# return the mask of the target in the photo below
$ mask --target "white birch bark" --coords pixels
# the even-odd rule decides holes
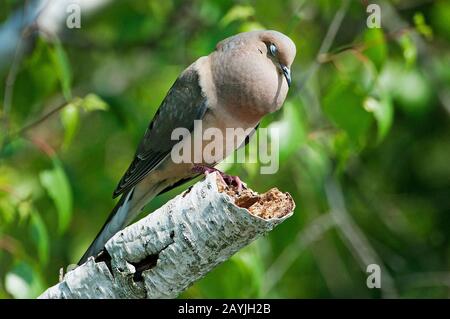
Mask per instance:
[[[67,273],[61,282],[45,291],[39,298],[175,298],[196,281],[203,277],[216,266],[229,258],[235,253],[291,216],[295,205],[290,195],[274,189],[260,196],[249,190],[240,195],[229,196],[230,190],[225,190],[215,173],[207,175],[206,179],[195,184],[192,189],[178,196],[156,211],[115,235],[106,245],[107,254],[103,253],[103,257],[91,258],[83,265]]]

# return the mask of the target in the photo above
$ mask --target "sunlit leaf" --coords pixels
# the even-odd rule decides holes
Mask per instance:
[[[63,144],[63,148],[66,150],[71,143],[79,127],[80,117],[80,108],[86,112],[90,112],[98,110],[106,110],[109,108],[108,104],[95,94],[88,94],[83,98],[77,97],[72,99],[70,103],[66,105],[61,113],[61,118],[65,131],[64,139]]]
[[[108,110],[109,107],[107,103],[104,101],[97,95],[91,93],[85,96],[82,101],[81,106],[85,111],[89,112],[99,110],[104,110],[102,111]]]
[[[231,23],[238,20],[244,20],[254,15],[255,11],[253,7],[252,6],[244,5],[236,5],[228,11],[226,15],[224,16],[220,22],[221,27],[225,27],[227,26]]]
[[[61,113],[61,118],[65,131],[63,145],[63,149],[67,149],[71,143],[77,131],[79,126],[79,121],[80,119],[78,107],[72,103],[69,103],[63,110]]]
[[[403,51],[403,56],[405,60],[407,66],[411,66],[411,65],[415,64],[417,57],[417,49],[415,45],[413,40],[412,40],[410,35],[406,34],[402,35],[404,36],[401,36],[399,41]]]
[[[421,73],[416,70],[412,71],[404,73],[397,87],[396,96],[405,110],[409,113],[419,115],[424,113],[422,112],[429,110],[431,106],[430,103],[432,92],[431,94],[431,89],[430,84],[424,77]]]
[[[13,222],[16,214],[16,210],[15,207],[12,202],[5,197],[6,198],[0,198],[0,224],[1,224],[0,228],[1,230],[1,226],[5,226]]]
[[[417,31],[421,34],[428,40],[432,40],[433,36],[433,32],[431,28],[431,27],[426,24],[425,18],[423,14],[419,12],[417,12],[414,16],[414,21]]]
[[[258,22],[257,22],[251,21],[253,22],[247,22],[243,23],[239,29],[240,32],[245,32],[259,30],[264,30],[265,28],[263,25]]]
[[[393,118],[393,108],[392,103],[389,96],[386,95],[380,100],[370,97],[366,98],[364,102],[364,108],[369,112],[373,113],[376,120],[378,129],[377,139],[378,143],[382,141],[388,132],[392,124]]]
[[[69,181],[62,165],[57,157],[53,157],[53,169],[43,171],[39,174],[41,183],[53,201],[56,207],[58,215],[58,225],[59,233],[65,232],[70,222],[72,211],[72,192]]]
[[[385,38],[384,33],[381,29],[376,28],[367,29],[364,33],[364,41],[365,49],[363,53],[372,61],[379,71],[387,57],[388,51]]]
[[[31,214],[33,209],[32,205],[30,201],[19,201],[21,202],[17,203],[17,210],[19,218],[19,223],[23,223],[24,222],[28,219]]]

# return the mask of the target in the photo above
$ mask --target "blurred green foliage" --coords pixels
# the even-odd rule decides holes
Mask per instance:
[[[450,271],[450,50],[450,4],[446,1],[387,1],[397,15],[392,18],[406,22],[408,27],[397,30],[385,27],[382,12],[382,29],[367,29],[364,1],[350,1],[349,8],[341,9],[341,1],[227,1],[136,0],[112,2],[94,14],[82,15],[82,29],[63,30],[58,36],[36,31],[25,40],[31,44],[20,60],[13,88],[11,111],[5,114],[5,86],[12,62],[0,70],[0,144],[0,298],[31,298],[57,282],[59,268],[77,261],[102,225],[114,204],[110,194],[132,158],[136,146],[151,118],[179,72],[200,56],[208,54],[219,40],[239,32],[263,28],[279,30],[289,35],[297,45],[298,55],[292,68],[294,84],[282,110],[265,118],[261,126],[281,128],[280,171],[274,176],[259,175],[258,164],[231,165],[226,172],[239,175],[255,190],[262,192],[274,186],[291,193],[297,204],[294,216],[265,237],[244,249],[185,292],[182,297],[279,297],[300,298],[323,297],[448,297]],[[345,15],[330,49],[317,54],[338,10],[344,10]],[[367,259],[382,266],[382,289],[367,289]],[[8,21],[13,13],[24,8],[21,0],[0,3],[0,22]],[[150,213],[181,191],[183,187],[157,198],[147,206]],[[336,211],[336,200],[342,194],[347,211]],[[39,119],[43,120],[23,131],[18,130]],[[338,190],[337,197],[326,189]],[[43,116],[56,108],[50,117]]]

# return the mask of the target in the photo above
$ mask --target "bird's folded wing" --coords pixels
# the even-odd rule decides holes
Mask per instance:
[[[196,174],[189,178],[182,179],[172,185],[169,186],[161,191],[159,194],[162,194],[167,192],[191,180],[201,174]],[[246,146],[249,142],[253,135],[254,135],[260,124],[259,122],[256,127],[252,129],[252,130],[248,136],[246,136],[245,141],[237,148],[239,149]],[[209,164],[209,166],[213,167],[217,165],[219,163],[211,163],[213,164]]]
[[[207,109],[207,99],[202,91],[199,80],[199,75],[196,69],[191,67],[184,71],[172,86],[159,108],[148,128],[139,146],[134,159],[122,178],[113,194],[114,197],[126,192],[136,185],[165,158],[169,155],[173,147],[179,141],[170,139],[174,128],[185,128],[192,132],[194,125],[194,121],[202,119]]]

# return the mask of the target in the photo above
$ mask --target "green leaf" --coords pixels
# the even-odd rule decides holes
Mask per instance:
[[[25,65],[26,69],[30,74],[30,82],[33,84],[28,87],[35,97],[36,101],[41,101],[50,95],[53,94],[58,87],[59,83],[59,78],[55,70],[55,66],[52,57],[52,45],[45,41],[43,37],[37,37],[35,46]]]
[[[343,83],[341,84],[337,84],[332,89],[325,97],[323,103],[324,110],[329,119],[339,127],[346,131],[349,136],[351,141],[361,146],[365,140],[367,130],[370,126],[372,118],[368,112],[363,107],[364,95],[352,85]]]
[[[403,75],[401,80],[398,84],[396,95],[404,110],[411,114],[420,116],[427,112],[430,108],[435,105],[431,103],[432,95],[432,89],[429,82],[427,80],[419,71],[415,70],[410,72],[407,72]]]
[[[226,15],[224,16],[220,22],[220,25],[222,28],[227,26],[231,23],[238,20],[245,20],[248,18],[253,16],[255,12],[254,8],[250,6],[246,5],[236,5],[228,11]]]
[[[258,22],[252,21],[251,22],[247,22],[243,23],[239,29],[239,32],[246,32],[258,30],[264,30],[265,28],[263,25]]]
[[[376,120],[378,129],[377,140],[378,143],[382,141],[387,134],[392,124],[393,116],[393,109],[392,102],[389,96],[385,95],[380,101],[372,97],[366,98],[364,102],[364,108],[369,112],[373,113]]]
[[[72,79],[72,74],[70,65],[69,60],[65,51],[59,39],[56,39],[53,46],[50,50],[50,55],[55,68],[57,74],[61,84],[63,94],[66,100],[66,101],[70,101],[72,97],[71,89]]]
[[[412,40],[410,35],[406,34],[402,35],[404,36],[401,36],[399,41],[403,51],[403,56],[405,60],[407,66],[411,66],[414,65],[417,59],[417,49],[415,45],[413,40]]]
[[[32,212],[33,208],[30,201],[22,201],[18,203],[17,203],[16,207],[19,219],[19,223],[22,223],[28,219]]]
[[[86,112],[90,112],[94,111],[99,110],[105,111],[109,109],[109,105],[97,95],[92,93],[85,96],[82,101],[81,106]]]
[[[78,129],[79,125],[80,116],[79,115],[79,111],[77,105],[73,103],[69,103],[68,105],[64,107],[63,111],[61,113],[61,118],[65,131],[63,145],[63,149],[67,149],[71,143]]]
[[[49,254],[49,238],[46,226],[38,212],[35,209],[31,215],[30,224],[30,231],[31,237],[36,246],[40,262],[42,266],[46,266],[48,264]]]
[[[60,234],[65,232],[70,222],[72,213],[72,193],[69,181],[61,164],[58,158],[54,156],[53,161],[53,169],[43,171],[39,174],[41,183],[46,190],[48,194],[52,199],[57,209],[58,217],[58,229]]]
[[[376,82],[377,74],[377,69],[372,61],[364,57],[364,56],[353,51],[345,51],[334,57],[334,62],[337,67],[338,72],[337,85],[342,82],[351,82],[355,89],[366,92],[369,92],[373,87]]]
[[[419,13],[415,13],[414,17],[414,21],[417,31],[421,34],[428,40],[432,40],[433,36],[433,32],[430,26],[427,25],[425,21],[425,17],[424,17],[423,13],[417,12]]]
[[[71,102],[66,105],[61,113],[61,120],[65,130],[63,145],[63,149],[67,149],[70,145],[79,127],[80,117],[79,109],[80,107],[86,112],[90,112],[98,110],[106,110],[109,108],[108,104],[95,94],[88,94],[83,98],[75,97]]]
[[[0,233],[2,227],[12,223],[15,219],[16,213],[16,208],[11,201],[7,198],[0,198]]]
[[[374,64],[379,71],[383,64],[386,59],[388,52],[388,48],[386,44],[386,40],[382,29],[374,28],[368,29],[364,32],[364,42],[365,48],[364,53]]]

